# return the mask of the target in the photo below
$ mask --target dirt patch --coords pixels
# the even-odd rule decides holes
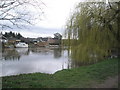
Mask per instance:
[[[94,85],[93,87],[96,88],[118,88],[118,76],[114,76],[116,77],[110,77],[103,82],[104,83]]]

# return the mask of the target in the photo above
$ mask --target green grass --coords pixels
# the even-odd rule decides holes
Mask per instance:
[[[3,88],[85,88],[89,87],[88,88],[95,84],[97,81],[97,83],[101,83],[106,79],[109,77],[113,77],[117,75],[118,75],[118,60],[120,60],[120,59],[109,59],[99,62],[99,63],[87,66],[83,66],[78,68],[76,68],[65,70],[59,71],[54,74],[47,74],[39,73],[27,74],[23,74],[15,76],[11,76],[3,77],[2,80],[3,81],[2,84]]]

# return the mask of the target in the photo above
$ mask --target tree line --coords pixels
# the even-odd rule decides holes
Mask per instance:
[[[13,38],[20,39],[22,37],[24,37],[19,33],[15,33],[11,31],[9,32],[5,32],[5,34],[3,34],[3,36],[9,39],[9,38]]]

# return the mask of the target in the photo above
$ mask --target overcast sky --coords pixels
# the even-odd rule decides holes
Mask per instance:
[[[66,21],[69,17],[70,15],[70,11],[71,13],[74,8],[76,4],[79,4],[77,3],[81,0],[42,0],[42,2],[44,2],[46,6],[43,7],[44,15],[42,16],[42,20],[38,22],[35,26],[28,26],[29,28],[20,29],[18,28],[12,29],[11,31],[17,32],[21,33],[24,37],[39,37],[43,36],[41,37],[52,36],[53,38],[53,34],[58,32],[59,33],[63,34]],[[4,30],[4,32],[6,31],[8,30]],[[32,8],[27,8],[30,9]]]
[[[3,30],[3,32],[8,31],[12,31],[20,33],[25,37],[42,37],[53,36],[51,37],[55,36],[52,34],[59,32],[57,33],[63,34],[65,29],[65,25],[68,18],[69,18],[71,11],[72,13],[74,9],[77,4],[81,1],[82,1],[82,2],[86,0],[37,0],[40,1],[44,2],[46,6],[42,6],[44,13],[44,15],[40,17],[43,19],[36,24],[37,25],[31,26],[29,25],[25,28],[21,28],[23,29],[16,28],[9,30]],[[27,8],[28,10],[32,10],[32,8],[28,7]],[[105,0],[97,0],[100,1],[107,1]],[[96,1],[94,0],[87,0],[90,1]],[[113,0],[116,1],[120,1],[120,0]],[[34,17],[36,14],[35,12],[35,14]]]

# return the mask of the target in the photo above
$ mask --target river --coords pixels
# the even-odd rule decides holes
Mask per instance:
[[[22,74],[33,73],[37,72],[44,73],[52,74],[56,72],[57,71],[64,69],[68,69],[69,68],[69,64],[68,53],[67,49],[55,48],[6,48],[2,49],[2,73],[0,73],[0,76],[8,76]]]

